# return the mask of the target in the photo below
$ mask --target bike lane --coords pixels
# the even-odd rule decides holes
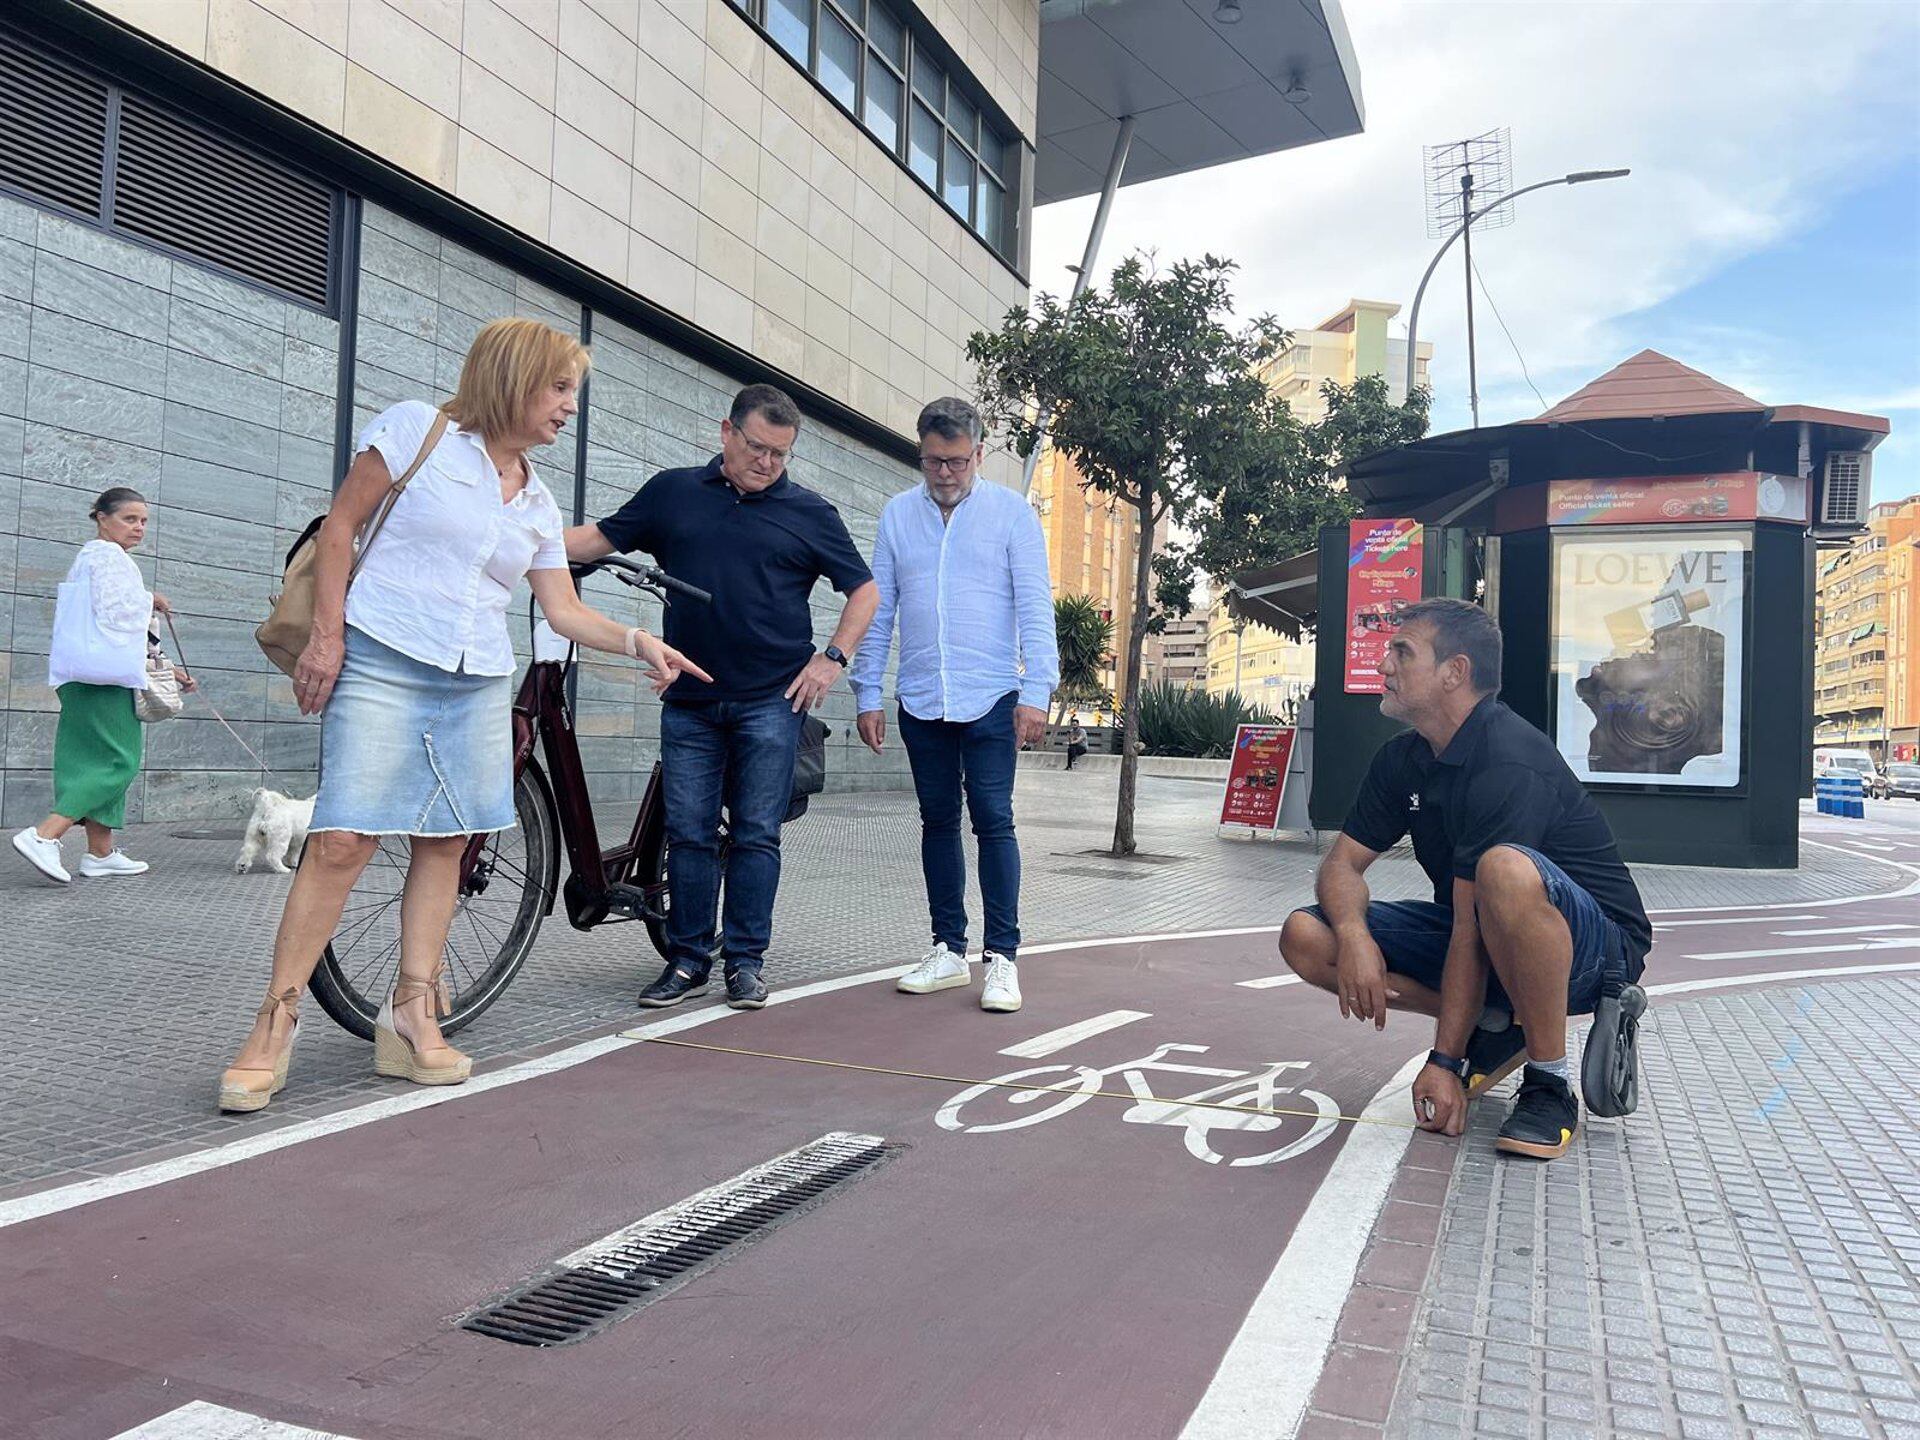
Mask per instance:
[[[720,1014],[669,1038],[873,1067],[859,1071],[641,1042],[544,1076],[437,1103],[221,1167],[0,1227],[0,1435],[109,1436],[196,1398],[341,1435],[909,1434],[1160,1435],[1179,1434],[1242,1335],[1301,1219],[1355,1130],[1320,1113],[1359,1114],[1427,1037],[1419,1021],[1374,1030],[1339,1020],[1329,998],[1288,983],[1271,932],[1080,946],[1026,960],[1028,1007],[1011,1018],[980,1013],[975,990],[901,997],[886,979],[832,983],[755,1015]],[[453,1321],[583,1245],[833,1130],[879,1135],[908,1145],[898,1159],[601,1334],[560,1350],[525,1350],[454,1328]],[[1844,945],[1920,947],[1902,927],[1911,904],[1883,900],[1662,917],[1650,985],[1903,960]],[[1313,1112],[1268,1128],[1138,1099],[1138,1094],[1264,1099]],[[1012,1097],[962,1084],[1046,1068],[1032,1083],[1097,1084],[1130,1097]],[[1350,1220],[1363,1240],[1373,1215],[1358,1197]]]

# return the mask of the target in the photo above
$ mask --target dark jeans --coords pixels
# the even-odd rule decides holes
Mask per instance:
[[[957,722],[921,720],[899,707],[900,734],[908,752],[923,825],[922,858],[934,939],[959,955],[967,953],[966,870],[960,830],[962,794],[977,842],[980,886],[985,907],[985,948],[1015,959],[1020,940],[1018,913],[1020,857],[1013,816],[1013,788],[1017,750],[1013,718],[1018,692],[1010,692],[976,721]]]
[[[787,699],[777,696],[767,700],[662,706],[661,736],[670,904],[667,926],[669,962],[700,978],[710,970],[714,919],[721,878],[717,839],[723,801],[730,830],[722,929],[725,973],[760,969],[770,937],[772,913],[779,880],[781,821],[790,803],[801,716]]]

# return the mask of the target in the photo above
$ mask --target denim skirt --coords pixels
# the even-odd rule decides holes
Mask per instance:
[[[498,831],[514,827],[510,676],[479,676],[447,671],[404,655],[351,626],[346,629],[344,664],[323,715],[319,785],[310,829],[377,835],[451,836]]]

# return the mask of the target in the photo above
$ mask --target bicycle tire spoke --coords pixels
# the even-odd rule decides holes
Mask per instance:
[[[337,957],[350,952],[395,902],[389,900],[374,913],[353,922],[352,926],[337,932],[332,942]]]
[[[389,956],[397,957],[400,945],[400,938],[397,934],[393,940],[381,949],[374,957],[348,978],[351,985],[365,997],[371,998],[360,980]]]

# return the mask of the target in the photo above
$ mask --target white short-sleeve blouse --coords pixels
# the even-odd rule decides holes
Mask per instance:
[[[431,456],[416,472],[367,552],[347,595],[346,622],[393,649],[441,669],[479,675],[508,675],[516,669],[505,612],[516,587],[529,571],[567,566],[560,509],[528,463],[526,487],[511,502],[501,502],[498,474],[480,436],[450,423]],[[410,468],[438,412],[424,402],[401,402],[376,417],[361,435],[357,451],[378,450],[395,480]]]

